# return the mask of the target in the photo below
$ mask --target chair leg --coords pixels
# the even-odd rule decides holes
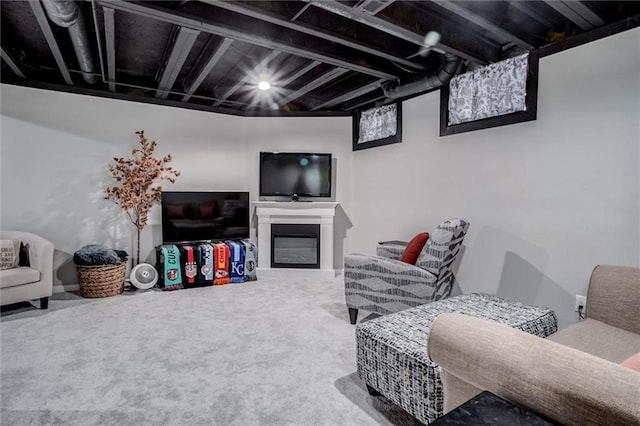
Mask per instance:
[[[366,385],[369,395],[374,396],[381,396],[381,393],[379,392],[375,389],[369,385],[368,384]]]
[[[356,324],[357,320],[358,313],[358,309],[352,308],[348,308],[349,315],[351,324]]]
[[[49,298],[47,297],[43,297],[41,298],[40,299],[40,309],[48,309],[48,302]]]

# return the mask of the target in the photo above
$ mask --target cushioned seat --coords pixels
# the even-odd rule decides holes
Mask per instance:
[[[48,298],[52,295],[53,285],[53,263],[54,247],[52,243],[41,236],[27,232],[2,230],[0,234],[0,239],[18,241],[23,243],[28,248],[27,253],[28,264],[31,267],[22,267],[0,270],[0,306],[39,299],[41,309],[48,309]]]
[[[583,321],[571,325],[548,337],[548,340],[588,353],[615,363],[620,363],[635,354],[640,352],[640,334],[625,330],[591,318],[588,318]]]
[[[40,280],[40,273],[38,270],[28,267],[20,267],[1,271],[0,276],[0,288],[4,288],[36,282]]]

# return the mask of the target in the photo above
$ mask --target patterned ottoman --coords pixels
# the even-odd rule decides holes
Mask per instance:
[[[430,361],[427,351],[427,341],[430,328],[433,322],[440,313],[455,312],[493,320],[541,337],[545,337],[557,331],[557,319],[555,313],[550,309],[514,302],[491,295],[475,293],[448,298],[363,322],[356,327],[357,356],[357,368],[359,377],[369,386],[380,393],[424,423],[431,423],[443,414],[443,394],[440,367]]]

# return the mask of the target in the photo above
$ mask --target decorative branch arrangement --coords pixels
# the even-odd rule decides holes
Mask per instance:
[[[160,159],[154,158],[153,154],[157,145],[157,141],[149,141],[144,135],[144,130],[135,132],[138,136],[140,147],[133,148],[131,152],[131,158],[113,157],[114,163],[108,165],[111,176],[118,182],[115,186],[105,188],[105,198],[114,201],[126,213],[130,220],[137,229],[137,240],[136,265],[140,263],[140,237],[142,229],[147,225],[149,212],[153,205],[160,202],[162,188],[159,184],[163,181],[174,183],[180,172],[167,165],[172,159],[170,154]]]

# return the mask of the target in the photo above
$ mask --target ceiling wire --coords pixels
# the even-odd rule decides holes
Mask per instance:
[[[388,60],[389,62],[398,68],[406,72],[412,74],[416,74],[420,72],[416,70],[411,70],[404,67],[392,60]]]
[[[124,83],[115,81],[111,81],[114,85],[155,92],[161,90],[156,87],[152,87],[128,83]],[[57,71],[56,67],[38,66],[38,67],[25,63],[22,65],[36,71]],[[189,96],[209,101],[218,101],[222,99],[210,96],[192,94]],[[226,99],[222,101],[225,103],[236,104],[240,106],[247,106],[251,103]],[[170,94],[181,96],[184,96],[186,93],[182,91],[170,90],[166,90],[162,89]],[[73,74],[87,74],[83,71],[69,68],[69,72]],[[101,77],[100,73],[91,73],[97,77]],[[103,84],[107,84],[110,82],[102,79]],[[118,93],[125,95],[128,93]]]

